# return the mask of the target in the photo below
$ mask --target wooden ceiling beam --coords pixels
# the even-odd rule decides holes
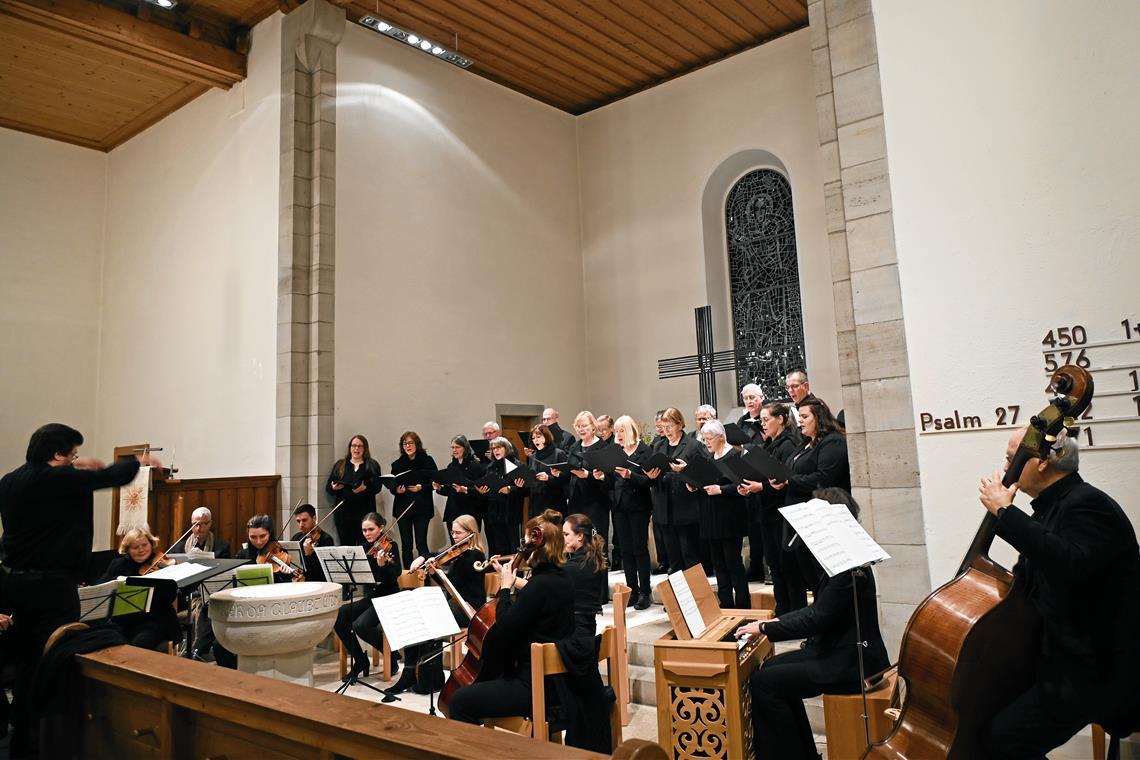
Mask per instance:
[[[180,77],[214,87],[228,89],[246,77],[246,57],[233,51],[142,20],[91,0],[5,0],[0,5],[0,14],[22,19],[113,51],[146,66]]]

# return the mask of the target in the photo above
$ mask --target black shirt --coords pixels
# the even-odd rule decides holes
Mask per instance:
[[[325,581],[325,576],[319,558],[315,551],[310,555],[305,553],[303,544],[301,550],[306,581]],[[326,547],[335,545],[331,535],[322,530],[320,538],[314,542],[314,546]],[[291,541],[299,541],[307,534],[299,531],[291,537]]]
[[[530,644],[556,642],[571,635],[574,629],[574,590],[571,579],[562,568],[544,563],[535,568],[527,584],[513,598],[510,589],[500,589],[495,623],[488,635],[487,646],[503,656],[505,675],[520,678],[529,686]]]
[[[6,567],[16,569],[34,569],[63,576],[78,583],[84,576],[90,554],[93,535],[93,492],[100,489],[125,485],[131,482],[139,470],[138,460],[130,458],[100,470],[82,470],[69,465],[53,467],[45,463],[26,463],[0,479],[0,511],[4,532],[0,540],[0,554]]]
[[[397,486],[393,480],[388,489],[394,494],[392,514],[394,518],[400,516],[412,504],[407,516],[411,518],[435,517],[434,504],[432,491],[430,487],[430,478],[425,474],[426,481],[421,481],[422,489],[416,492],[397,493]],[[396,475],[409,471],[425,473],[434,473],[439,469],[432,457],[421,450],[413,459],[404,454],[391,463],[391,474]]]
[[[652,500],[650,492],[651,481],[640,468],[632,465],[626,465],[630,472],[630,478],[623,478],[615,473],[613,477],[613,512],[640,512],[652,510]],[[651,450],[645,443],[639,442],[633,453],[626,458],[640,464],[651,456]]]
[[[563,513],[566,506],[566,494],[570,478],[567,452],[555,445],[548,445],[542,449],[536,449],[532,459],[549,464],[564,463],[556,468],[559,473],[557,479],[545,469],[531,463],[531,468],[536,472],[546,472],[551,477],[546,481],[537,481],[530,494],[530,516],[536,516],[549,507]]]
[[[440,488],[438,494],[446,496],[447,500],[443,515],[444,521],[450,523],[463,514],[467,514],[480,519],[484,510],[479,496],[473,487],[468,486],[468,493],[457,492],[452,486],[447,485]],[[475,482],[484,475],[486,470],[486,466],[475,457],[467,457],[461,462],[453,457],[447,468],[458,470],[470,481]]]
[[[1078,473],[1071,473],[1043,490],[1032,502],[1033,517],[1012,506],[1000,511],[997,534],[1020,552],[1013,572],[1044,623],[1038,659],[1038,682],[1062,710],[1078,709],[1111,724],[1113,715],[1127,709],[1138,710],[1136,681],[1140,676],[1140,561],[1135,530],[1119,505],[1108,495],[1083,481]]]

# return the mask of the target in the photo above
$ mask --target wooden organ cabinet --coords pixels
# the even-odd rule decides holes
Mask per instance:
[[[771,619],[771,612],[766,610],[721,609],[702,568],[698,565],[683,572],[688,590],[677,593],[671,580],[663,581],[658,587],[673,630],[654,642],[654,652],[658,717],[658,741],[672,760],[703,759],[741,760],[753,758],[751,708],[748,678],[772,652],[772,644],[762,636],[738,643],[734,633],[738,627],[750,621]]]

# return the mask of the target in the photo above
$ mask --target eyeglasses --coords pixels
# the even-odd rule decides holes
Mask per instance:
[[[791,390],[801,387],[804,383],[790,383],[786,384],[785,388],[790,391]]]

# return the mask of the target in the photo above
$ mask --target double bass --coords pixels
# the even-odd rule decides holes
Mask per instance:
[[[477,681],[486,676],[487,672],[496,668],[487,665],[488,661],[494,659],[494,652],[486,650],[487,637],[496,621],[498,598],[494,598],[481,607],[470,620],[466,642],[467,652],[460,665],[451,672],[440,694],[438,701],[439,708],[445,717],[450,717],[449,702],[456,691]],[[543,534],[540,526],[529,529],[512,560],[511,565],[516,572],[543,543]],[[461,604],[467,607],[460,596]]]
[[[915,610],[904,633],[897,671],[908,687],[906,699],[897,726],[886,739],[869,747],[863,760],[969,760],[985,756],[981,741],[991,718],[1032,684],[1034,661],[1040,637],[1041,621],[1011,571],[994,562],[988,554],[997,529],[997,517],[987,512],[955,578],[930,594]],[[1025,465],[1033,458],[1046,458],[1060,431],[1073,426],[1092,400],[1093,382],[1087,370],[1067,364],[1054,372],[1049,386],[1057,395],[1029,424],[1028,430],[1008,465],[1002,484],[1008,488],[1018,481]]]

